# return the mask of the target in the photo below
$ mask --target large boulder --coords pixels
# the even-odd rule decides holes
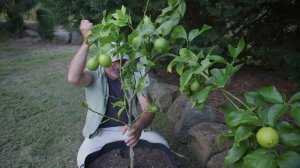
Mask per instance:
[[[228,150],[221,152],[214,155],[208,160],[207,165],[206,167],[209,168],[231,168],[231,166],[225,165],[224,162],[225,157],[228,151]]]
[[[167,112],[168,109],[178,95],[179,94],[179,90],[178,86],[168,84],[159,79],[157,79],[154,75],[150,75],[150,84],[148,88],[151,101],[157,103],[159,106],[162,112]]]
[[[40,38],[40,37],[39,33],[33,30],[30,30],[28,29],[23,32],[27,35],[26,36],[33,38]]]
[[[190,128],[188,132],[191,138],[191,140],[188,144],[188,148],[194,153],[201,167],[206,167],[206,164],[209,158],[215,154],[223,151],[229,148],[230,148],[231,144],[230,141],[226,140],[219,143],[218,140],[218,136],[226,132],[228,127],[224,124],[209,122],[204,122],[200,124],[198,124]]]
[[[70,43],[70,36],[71,38],[70,32],[67,31],[63,29],[58,28],[60,29],[55,30],[53,39],[52,40],[53,43],[58,44],[66,44]]]
[[[167,115],[168,119],[174,122],[178,122],[176,121],[180,120],[180,118],[182,114],[186,109],[188,105],[189,101],[187,97],[182,95],[175,99],[175,100],[169,108],[167,112]]]
[[[216,108],[209,106],[205,106],[205,108],[201,110],[200,110],[195,107],[193,107],[192,103],[188,101],[188,99],[181,96],[174,101],[168,112],[169,119],[170,118],[176,119],[181,118],[176,122],[174,130],[174,134],[177,140],[178,140],[182,143],[188,143],[189,139],[188,130],[193,126],[200,123],[205,122],[211,122],[224,123],[224,116],[223,112],[222,112]]]

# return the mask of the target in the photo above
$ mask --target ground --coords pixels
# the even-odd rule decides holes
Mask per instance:
[[[81,135],[81,131],[84,123],[85,113],[86,109],[80,106],[80,102],[84,100],[84,89],[72,86],[66,81],[67,67],[69,62],[79,46],[63,45],[58,45],[52,44],[42,41],[35,41],[31,39],[24,39],[0,43],[0,123],[0,167],[75,167],[77,151],[83,139]],[[292,84],[284,78],[278,76],[272,72],[252,67],[244,67],[232,80],[228,89],[237,95],[241,95],[243,91],[272,84],[289,96],[293,91]],[[159,114],[156,118],[154,125],[168,140],[175,151],[186,156],[194,161],[193,156],[187,151],[185,146],[174,139],[172,135],[173,127],[174,123],[170,123],[166,118],[166,114]],[[175,84],[178,80],[178,76],[167,74],[164,70],[156,73],[160,77],[166,79],[166,82]],[[207,103],[214,106],[218,107],[223,100],[219,93],[213,93],[210,97]],[[187,163],[185,159],[179,159],[186,167],[193,167]]]

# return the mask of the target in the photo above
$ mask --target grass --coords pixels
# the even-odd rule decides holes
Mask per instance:
[[[29,168],[33,167],[62,168],[76,167],[76,156],[83,139],[81,132],[84,124],[86,109],[80,106],[80,102],[84,99],[84,90],[71,85],[66,81],[67,67],[70,60],[78,48],[73,46],[41,46],[37,47],[19,46],[1,47],[0,54],[0,128],[0,167]],[[176,152],[184,154],[193,159],[193,157],[187,153],[180,152],[186,150],[185,147],[176,141],[171,132],[173,123],[167,120],[166,113],[158,113],[152,127],[163,134]]]
[[[74,53],[69,51],[68,45],[64,49],[68,52],[57,54],[46,54],[43,50],[25,47],[5,48],[0,50],[0,85],[1,89],[0,94],[0,128],[0,167],[76,167],[76,157],[77,151],[82,140],[81,135],[81,131],[84,120],[84,109],[80,107],[80,101],[84,99],[83,89],[76,88],[68,84],[66,80],[66,75],[67,65]]]

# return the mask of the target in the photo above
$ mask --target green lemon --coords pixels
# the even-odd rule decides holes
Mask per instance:
[[[272,148],[276,146],[279,142],[279,136],[276,130],[270,127],[263,127],[261,128],[260,128],[256,134],[256,138],[258,143],[263,147],[268,148]]]
[[[89,71],[94,71],[98,69],[99,65],[99,63],[97,59],[96,58],[92,58],[88,60],[86,66]]]
[[[195,81],[190,85],[190,89],[192,92],[196,92],[200,90],[201,86],[199,82],[197,80]]]
[[[159,53],[166,53],[164,52],[168,51],[169,47],[169,42],[164,38],[159,38],[155,40],[154,43],[154,49]]]
[[[150,103],[147,108],[147,111],[150,112],[159,112],[160,110],[159,106],[154,103]]]
[[[98,61],[99,59],[99,63],[101,67],[105,67],[105,68],[110,66],[112,63],[111,57],[107,55],[102,54],[100,55]]]

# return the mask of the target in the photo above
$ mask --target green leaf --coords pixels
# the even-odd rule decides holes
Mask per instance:
[[[176,72],[180,75],[182,75],[183,71],[184,71],[185,67],[183,63],[179,63],[177,64],[176,65]]]
[[[237,46],[235,53],[235,55],[236,53],[235,58],[241,53],[245,46],[245,42],[243,38],[240,38],[240,39]]]
[[[174,59],[168,64],[167,69],[167,71],[170,73],[172,73],[172,68],[176,63],[175,59]]]
[[[268,111],[269,109],[262,106],[260,106],[257,111],[257,113],[260,119],[266,124],[268,124]]]
[[[231,57],[234,59],[236,54],[235,55],[236,50],[230,43],[228,46],[228,50]]]
[[[208,69],[212,64],[207,56],[206,58],[201,61],[201,66],[199,65],[194,71],[195,74],[199,74]]]
[[[300,126],[300,107],[298,106],[292,106],[291,111],[291,115],[295,122],[298,126],[299,128]]]
[[[178,0],[168,0],[168,5],[170,6],[174,5],[177,1]]]
[[[126,11],[126,8],[122,5],[121,9],[122,13],[124,13],[125,15]]]
[[[185,1],[181,1],[181,2],[178,7],[177,9],[181,16],[183,17],[185,13],[186,9],[186,5]]]
[[[120,108],[117,114],[118,118],[119,119],[121,115],[125,108],[126,107],[121,107],[123,108]]]
[[[248,146],[246,145],[242,145],[238,146],[233,146],[228,152],[226,156],[224,162],[225,160],[225,164],[232,164],[236,162],[237,161],[242,158],[242,157],[245,153],[247,150]]]
[[[134,37],[132,41],[132,45],[135,50],[138,50],[142,43],[143,38],[141,36],[137,36],[135,37]]]
[[[184,58],[185,58],[189,61],[190,60],[196,62],[198,61],[198,58],[193,52],[186,48],[181,48],[179,51],[179,55]]]
[[[207,86],[199,92],[197,94],[197,103],[202,103],[206,100],[211,88],[211,86]]]
[[[231,57],[234,59],[241,53],[245,46],[245,43],[243,38],[240,38],[239,42],[238,43],[237,48],[236,48],[229,44],[228,47],[229,52]]]
[[[290,131],[292,132],[288,132],[282,133],[279,135],[282,143],[285,145],[292,147],[299,147],[300,145],[300,132],[298,131]]]
[[[208,58],[213,61],[217,63],[221,63],[225,64],[229,63],[221,56],[215,55],[209,55]]]
[[[138,93],[142,92],[144,89],[146,85],[146,81],[144,77],[140,77],[142,78],[139,78],[137,82],[135,87],[137,92]]]
[[[173,39],[177,39],[181,38],[183,39],[187,39],[187,33],[185,29],[182,25],[177,25],[179,26],[176,26],[173,30],[171,34],[171,38]]]
[[[128,35],[128,44],[131,45],[132,45],[133,41],[133,39],[139,35],[138,31],[133,31],[132,33]]]
[[[268,86],[270,87],[265,87],[258,90],[259,94],[263,96],[264,100],[271,103],[284,103],[283,98],[279,91],[273,86]]]
[[[207,81],[208,84],[212,84],[216,86],[217,87],[221,87],[221,88],[225,86],[228,80],[228,79],[224,73],[223,73],[221,69],[215,69],[217,68],[211,70],[211,72],[212,75]]]
[[[275,126],[276,121],[288,111],[288,106],[285,104],[275,104],[271,106],[268,111],[268,124],[273,127]]]
[[[114,103],[112,103],[113,107],[125,107],[126,105],[125,101],[118,101]]]
[[[288,102],[290,104],[292,104],[296,102],[300,101],[300,92],[295,93],[293,96],[292,96]]]
[[[190,42],[195,38],[200,35],[200,31],[197,29],[193,29],[193,31],[192,29],[188,35],[188,41]]]
[[[191,70],[188,70],[184,72],[180,77],[180,87],[183,88],[185,87],[190,80],[193,74]]]
[[[233,105],[231,105],[233,104],[229,102],[227,101],[221,105],[222,112],[223,111],[224,111],[226,115],[230,114],[231,112],[239,110],[240,109],[238,109]]]
[[[227,78],[230,78],[231,74],[233,74],[233,68],[232,64],[226,64],[225,70],[225,74]]]
[[[259,106],[264,104],[264,100],[262,96],[256,92],[246,92],[245,94],[244,92],[244,97],[247,104],[250,105],[255,106]]]
[[[249,138],[252,134],[253,136],[252,130],[256,127],[250,126],[246,126],[243,125],[239,126],[235,132],[234,141],[235,144],[239,144],[242,141]]]
[[[244,162],[243,165],[248,168],[275,168],[277,167],[276,162],[276,157],[275,153],[272,152],[268,150],[262,149],[258,149],[247,155],[243,158]]]
[[[278,158],[277,163],[280,168],[299,168],[300,162],[300,155],[297,153],[293,151],[289,151],[284,153],[280,155],[279,156],[279,160]]]
[[[157,34],[162,34],[162,36],[164,36],[168,35],[171,31],[174,25],[173,21],[171,20],[169,20],[160,25],[156,31]]]
[[[239,64],[233,67],[233,74],[237,72],[243,65],[244,64]]]
[[[201,34],[206,31],[211,29],[212,27],[208,25],[204,24],[201,29],[200,31],[200,35]]]
[[[242,124],[249,124],[257,126],[262,126],[263,124],[259,118],[257,118],[254,114],[243,110],[238,110],[240,111],[234,111],[232,112],[226,117],[225,121],[230,127],[234,127],[239,125]]]
[[[174,26],[178,24],[180,20],[181,16],[182,15],[178,12],[180,11],[175,11],[170,15],[169,20],[172,20],[173,22],[173,24]]]
[[[139,32],[140,36],[149,35],[153,35],[155,32],[155,28],[152,24],[148,24],[144,23],[146,24],[142,24],[138,26],[137,31]]]
[[[145,24],[148,24],[153,25],[153,24],[150,18],[146,15],[145,15],[143,20]]]
[[[296,129],[291,126],[288,122],[282,121],[276,125],[276,128],[278,131],[280,139],[280,143],[281,143],[290,147],[299,147],[300,145],[300,133],[299,129]]]

